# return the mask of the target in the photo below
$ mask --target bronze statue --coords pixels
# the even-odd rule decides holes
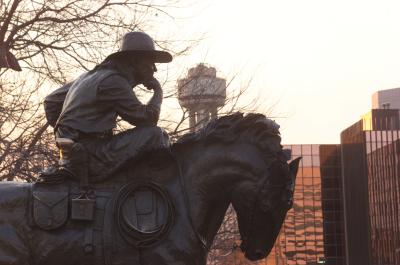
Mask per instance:
[[[102,178],[111,173],[113,169],[142,150],[164,147],[169,144],[167,134],[157,126],[163,94],[160,84],[153,76],[157,69],[154,63],[166,63],[171,61],[172,57],[168,52],[155,50],[154,41],[146,34],[142,32],[129,32],[124,36],[120,51],[112,54],[92,70],[83,74],[74,81],[58,89],[46,97],[44,104],[48,121],[55,129],[56,140],[62,156],[61,162],[74,176],[82,181],[85,187],[88,183],[87,176]],[[147,105],[143,105],[136,97],[131,88],[143,83],[148,90],[153,90],[154,94]],[[114,136],[112,131],[116,125],[117,116],[137,127]]]
[[[288,157],[282,148],[277,124],[259,114],[242,115],[238,113],[214,120],[197,133],[187,134],[170,147],[143,152],[120,165],[111,177],[103,180],[95,179],[89,180],[93,192],[92,197],[96,206],[92,212],[72,210],[73,200],[79,195],[80,187],[75,179],[57,177],[55,182],[47,179],[34,184],[10,182],[0,183],[0,264],[17,265],[85,265],[90,264],[103,265],[173,265],[205,265],[207,254],[230,202],[236,211],[242,243],[241,248],[249,260],[262,259],[270,252],[287,212],[292,205],[295,176],[298,168],[298,159],[287,164]]]

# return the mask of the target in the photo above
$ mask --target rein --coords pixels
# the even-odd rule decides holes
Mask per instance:
[[[189,223],[197,238],[200,242],[204,250],[209,251],[210,247],[208,246],[206,238],[199,233],[196,229],[193,223],[193,220],[191,215],[191,211],[190,204],[186,190],[186,188],[185,181],[183,177],[181,165],[172,152],[170,152],[171,156],[173,159],[177,164],[179,172],[179,181],[182,192],[184,198],[184,202],[188,215]]]

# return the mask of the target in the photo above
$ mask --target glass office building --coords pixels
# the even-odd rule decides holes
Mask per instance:
[[[302,264],[323,264],[342,265],[344,256],[343,235],[343,210],[341,197],[340,158],[340,145],[289,145],[284,147],[292,150],[292,158],[303,157],[297,175],[293,209],[289,211],[276,244],[273,255],[276,260],[275,264],[293,265]]]
[[[365,115],[362,119],[345,130],[341,133],[342,153],[343,184],[345,207],[344,215],[345,221],[345,237],[346,260],[348,265],[358,264],[373,265],[400,265],[400,226],[399,219],[400,189],[399,160],[400,150],[399,142],[400,136],[399,111],[391,109],[376,109]]]
[[[369,200],[371,252],[372,264],[400,264],[400,204],[400,185],[399,172],[400,138],[400,131],[372,131],[366,133],[368,176],[368,186]]]
[[[344,236],[343,197],[341,177],[341,150],[340,145],[320,145],[320,155],[321,187],[322,210],[323,214],[324,247],[325,260],[325,264],[334,265],[345,265]]]

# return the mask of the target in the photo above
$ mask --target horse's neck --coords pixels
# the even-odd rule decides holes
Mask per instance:
[[[192,152],[184,151],[180,153],[180,158],[183,176],[185,181],[190,208],[192,221],[195,228],[201,235],[206,238],[210,245],[219,228],[223,220],[226,211],[230,203],[231,193],[238,181],[238,175],[234,173],[237,169],[233,161],[223,150],[210,147],[205,148],[201,147],[191,148]]]

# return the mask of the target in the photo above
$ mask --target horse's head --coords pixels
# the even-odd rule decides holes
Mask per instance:
[[[300,158],[297,158],[289,164],[283,159],[274,160],[263,176],[260,176],[258,180],[253,182],[245,181],[239,186],[233,194],[232,204],[237,214],[239,230],[242,239],[241,248],[247,258],[252,261],[264,258],[269,254],[274,244],[286,215],[287,211],[292,207],[295,178],[297,173]]]
[[[179,140],[180,144],[198,144],[197,149],[206,154],[206,158],[200,163],[201,167],[192,167],[198,169],[196,174],[209,176],[213,174],[219,175],[229,195],[229,199],[237,213],[239,229],[242,240],[241,248],[247,258],[251,260],[257,260],[265,257],[270,252],[277,237],[287,212],[292,207],[295,177],[298,170],[299,158],[288,164],[288,156],[282,148],[279,127],[275,122],[260,114],[249,114],[245,116],[240,113],[222,117],[210,123],[204,128],[198,132],[186,135]],[[203,184],[198,194],[204,194],[208,186]],[[207,180],[212,179],[212,184],[217,183],[216,178],[208,177]],[[221,170],[210,170],[215,165]],[[210,152],[215,153],[211,161]],[[223,191],[215,196],[222,196]],[[202,216],[201,211],[197,216]],[[229,178],[232,174],[235,177]],[[198,153],[196,157],[201,157]],[[208,147],[210,151],[206,151]]]

